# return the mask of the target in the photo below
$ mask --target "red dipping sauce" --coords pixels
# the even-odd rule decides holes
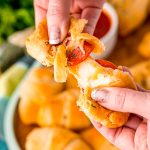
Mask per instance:
[[[94,32],[94,36],[95,36],[100,39],[101,38],[108,32],[111,26],[111,19],[107,12],[103,10],[100,17],[98,21]]]

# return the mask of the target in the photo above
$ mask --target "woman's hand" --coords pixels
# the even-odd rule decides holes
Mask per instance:
[[[116,146],[122,150],[150,150],[150,92],[144,90],[139,88],[139,85],[138,88],[143,91],[142,92],[123,88],[110,88],[98,89],[92,92],[92,98],[96,101],[101,105],[112,110],[123,112],[128,112],[132,113],[129,118],[128,122],[122,127],[114,129],[109,129],[93,121],[92,122],[96,129],[106,138],[112,143]]]
[[[46,17],[47,17],[48,24],[48,28],[49,40],[50,44],[57,44],[61,42],[65,37],[68,31],[69,25],[69,19],[70,15],[74,16],[76,18],[83,18],[88,20],[88,23],[85,29],[85,31],[91,34],[93,34],[95,27],[100,15],[100,11],[102,7],[105,0],[35,0],[34,2],[35,14],[36,27],[42,19]]]

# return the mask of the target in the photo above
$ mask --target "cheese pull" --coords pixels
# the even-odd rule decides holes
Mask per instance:
[[[89,57],[88,59],[87,59],[83,62],[75,66],[69,68],[70,72],[74,75],[77,80],[79,85],[82,90],[80,92],[80,97],[77,103],[77,104],[80,108],[80,110],[84,112],[90,119],[103,125],[109,128],[115,128],[119,127],[123,125],[127,122],[129,115],[129,113],[125,113],[113,111],[103,107],[99,104],[93,100],[92,101],[91,94],[92,90],[96,88],[111,87],[120,87],[125,88],[136,89],[136,86],[133,79],[128,72],[124,72],[121,67],[118,68],[113,65],[109,62],[99,61],[99,62]]]

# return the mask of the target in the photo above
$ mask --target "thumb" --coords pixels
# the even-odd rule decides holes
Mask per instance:
[[[91,96],[93,100],[95,100],[101,105],[112,110],[123,112],[128,112],[137,114],[142,116],[148,119],[150,119],[150,93],[146,92],[141,92],[129,89],[123,88],[105,88],[103,89],[97,89],[93,90]]]
[[[48,28],[49,40],[50,44],[59,44],[65,37],[67,33],[69,25],[68,26],[69,22],[69,18],[70,6],[71,4],[70,0],[50,0],[48,5],[47,18],[48,24]]]

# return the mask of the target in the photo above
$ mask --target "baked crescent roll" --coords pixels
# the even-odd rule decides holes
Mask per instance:
[[[26,47],[28,52],[32,57],[36,59],[44,65],[49,66],[53,63],[53,58],[51,48],[53,47],[49,44],[48,39],[48,34],[47,23],[46,19],[42,21],[39,25],[37,29],[27,38],[26,43]]]
[[[64,89],[65,85],[66,84],[55,82],[53,76],[54,73],[52,68],[44,68],[38,67],[40,68],[35,68],[29,73],[27,78],[26,78],[22,84],[19,92],[20,92],[19,110],[19,114],[21,119],[23,123],[28,124],[39,122],[38,119],[38,113],[41,107],[47,103],[47,101],[53,99],[53,96],[59,93]]]
[[[79,89],[69,89],[65,91],[62,91],[63,87],[64,89],[64,84],[55,82],[53,76],[51,76],[51,73],[53,73],[53,70],[46,68],[36,68],[29,74],[27,78],[22,85],[20,91],[19,113],[21,119],[24,124],[37,124],[41,126],[50,126],[54,125],[63,126],[67,128],[78,130],[79,129],[83,129],[90,126],[91,124],[89,120],[84,114],[84,113],[79,111],[78,107],[76,106],[76,102],[79,96]]]
[[[21,95],[22,95],[26,96],[27,94],[23,91],[25,90],[31,94],[33,94],[33,98],[35,93],[35,96],[37,96],[38,91],[36,92],[32,92],[32,87],[28,88],[26,87],[31,86],[32,86],[32,83],[31,85],[30,82],[33,83],[33,85],[33,87],[35,83],[40,85],[38,88],[34,87],[34,89],[34,90],[38,89],[37,90],[45,91],[48,90],[47,93],[49,94],[49,97],[51,97],[50,95],[54,95],[58,94],[59,93],[63,90],[64,90],[65,86],[65,84],[63,83],[59,83],[55,81],[54,80],[54,72],[52,67],[47,68],[43,67],[37,67],[39,68],[35,68],[31,70],[22,86],[24,86],[24,87],[20,89]]]
[[[78,106],[77,108],[76,102],[79,97],[79,89],[69,89],[61,93],[56,96],[56,100],[61,102],[62,100],[63,104],[63,110],[61,115],[62,117],[61,123],[63,127],[64,125],[66,128],[78,130],[76,129],[83,129],[89,127],[91,124],[89,120],[84,114],[83,112],[79,111]]]
[[[125,124],[128,118],[129,113],[124,113],[112,111],[105,108],[101,106],[96,102],[91,99],[91,92],[94,88],[107,87],[123,87],[127,88],[136,89],[136,87],[132,78],[129,73],[125,72],[120,68],[117,67],[111,63],[103,60],[98,60],[96,61],[90,57],[91,52],[97,53],[101,53],[104,51],[104,47],[103,43],[101,43],[99,39],[87,33],[82,33],[85,25],[87,22],[83,19],[76,20],[78,19],[71,18],[71,23],[68,35],[65,39],[60,45],[56,45],[51,48],[50,53],[45,54],[45,50],[47,51],[48,47],[46,49],[37,43],[35,46],[34,40],[38,39],[43,44],[45,44],[45,40],[42,39],[44,38],[39,31],[42,30],[45,32],[42,27],[44,26],[47,28],[46,24],[41,23],[36,31],[28,38],[27,43],[27,49],[29,53],[35,58],[41,62],[43,62],[41,58],[38,53],[34,53],[35,49],[38,45],[41,50],[41,52],[45,58],[43,64],[48,64],[47,59],[50,59],[46,56],[50,54],[53,58],[54,72],[54,77],[57,82],[62,82],[66,81],[68,73],[69,72],[77,79],[79,87],[81,88],[80,97],[78,101],[78,105],[83,112],[91,119],[102,124],[107,127],[112,128],[120,127]],[[37,33],[40,34],[40,36],[37,36]]]
[[[92,127],[90,128],[89,128],[85,130],[80,133],[81,138],[95,150],[119,150],[114,146],[107,140],[93,127]]]
[[[26,141],[25,148],[26,146],[26,150],[91,150],[91,148],[75,133],[66,129],[61,128],[57,127],[53,127],[51,128],[36,128],[28,134]]]
[[[109,128],[114,128],[119,127],[125,124],[128,119],[129,113],[123,113],[110,110],[107,109],[103,107],[96,102],[92,100],[91,95],[91,91],[96,88],[107,87],[123,87],[127,88],[136,89],[136,86],[134,82],[132,77],[130,76],[128,72],[124,72],[121,67],[119,68],[114,69],[109,67],[104,67],[100,64],[91,58],[88,58],[83,62],[75,66],[71,67],[69,67],[70,72],[75,76],[81,89],[80,96],[79,100],[77,101],[77,105],[81,107],[79,108],[91,119],[102,124],[103,125]]]

